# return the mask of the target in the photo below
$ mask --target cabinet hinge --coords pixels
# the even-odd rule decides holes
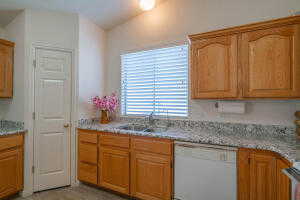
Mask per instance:
[[[32,166],[32,173],[35,173],[35,166]]]
[[[36,118],[36,113],[34,112],[33,111],[32,116],[33,120],[37,119]]]
[[[36,67],[36,60],[33,60],[33,65],[35,69]]]
[[[170,162],[170,167],[173,168],[173,162]]]

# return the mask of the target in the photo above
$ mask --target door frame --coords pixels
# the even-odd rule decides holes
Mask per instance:
[[[25,66],[29,67],[25,68],[25,84],[28,88],[28,93],[25,93],[24,101],[25,101],[25,115],[24,120],[26,130],[27,128],[27,133],[25,137],[25,152],[24,166],[24,189],[21,195],[25,197],[32,195],[34,191],[34,174],[32,169],[35,163],[34,156],[34,151],[35,121],[33,118],[33,114],[35,110],[35,70],[34,63],[36,55],[36,49],[43,49],[68,52],[71,54],[71,102],[70,125],[70,170],[71,168],[70,178],[71,186],[75,186],[79,184],[77,177],[77,146],[76,127],[78,118],[77,115],[78,89],[78,52],[74,49],[70,49],[66,48],[58,47],[54,45],[45,43],[32,43],[29,50],[25,52]]]

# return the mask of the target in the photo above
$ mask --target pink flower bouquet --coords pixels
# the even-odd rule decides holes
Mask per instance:
[[[113,94],[110,96],[105,96],[101,98],[98,96],[92,98],[92,101],[94,105],[97,109],[111,112],[115,112],[119,104],[118,98],[117,97],[115,93],[111,93]]]
[[[92,102],[96,109],[101,110],[101,116],[100,123],[105,124],[109,123],[111,119],[111,117],[109,117],[109,112],[112,113],[116,111],[119,104],[119,102],[117,97],[114,92],[111,96],[105,96],[101,98],[98,96],[92,98]]]

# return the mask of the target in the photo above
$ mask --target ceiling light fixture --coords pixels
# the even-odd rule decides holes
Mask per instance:
[[[139,0],[140,5],[141,9],[145,10],[146,11],[153,9],[155,5],[156,1],[154,0]]]

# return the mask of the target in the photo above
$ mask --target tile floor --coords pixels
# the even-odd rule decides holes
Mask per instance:
[[[51,190],[46,191],[37,193],[31,196],[26,198],[18,197],[11,198],[8,200],[125,200],[127,199],[116,195],[102,190],[87,186],[83,185],[81,185],[77,187],[68,187]]]

